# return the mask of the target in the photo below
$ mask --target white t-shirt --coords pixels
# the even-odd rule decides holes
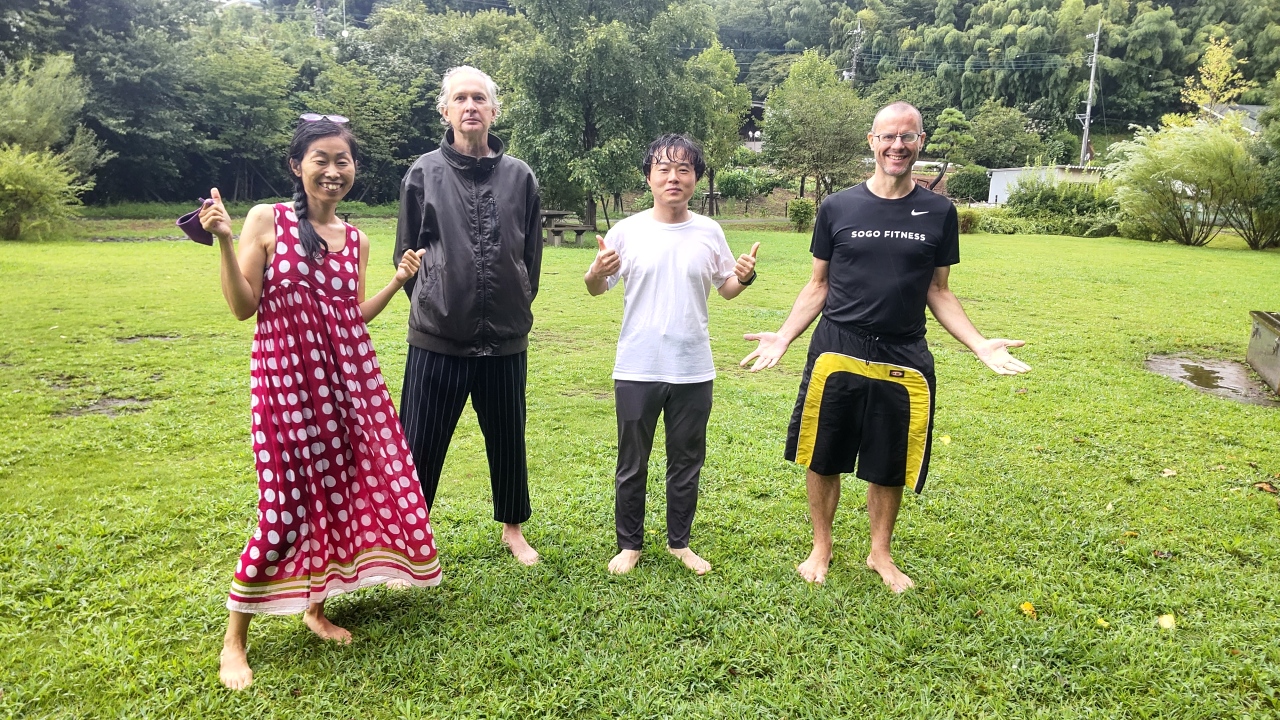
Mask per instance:
[[[697,213],[683,223],[669,224],[655,221],[652,209],[621,220],[605,237],[606,246],[616,250],[622,263],[618,274],[607,278],[610,290],[621,280],[624,286],[624,313],[613,377],[618,380],[683,384],[709,381],[716,376],[710,345],[707,301],[712,286],[719,288],[734,272],[735,262],[719,224]]]

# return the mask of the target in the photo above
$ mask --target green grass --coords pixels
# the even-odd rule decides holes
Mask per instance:
[[[546,559],[532,570],[517,566],[496,540],[481,438],[469,410],[454,441],[433,516],[446,576],[441,588],[407,593],[372,590],[331,602],[331,615],[357,635],[351,647],[325,646],[293,618],[259,618],[249,630],[256,684],[243,695],[222,690],[215,675],[232,568],[253,523],[256,495],[247,434],[248,348],[253,324],[234,322],[220,295],[215,253],[189,242],[90,243],[83,236],[170,233],[166,223],[104,223],[71,239],[0,247],[0,281],[12,290],[0,316],[0,717],[873,717],[1160,718],[1275,717],[1280,710],[1280,556],[1276,499],[1251,487],[1280,473],[1277,409],[1232,404],[1143,371],[1143,357],[1159,351],[1242,358],[1252,309],[1280,309],[1280,253],[1053,237],[965,236],[952,284],[985,333],[1023,338],[1033,374],[1012,379],[993,376],[929,320],[940,385],[933,470],[925,494],[904,501],[894,552],[919,587],[896,598],[864,567],[868,525],[860,481],[850,480],[836,522],[836,556],[825,587],[809,587],[793,573],[810,542],[801,470],[780,457],[804,355],[800,342],[776,371],[752,376],[737,369],[744,331],[777,328],[808,273],[807,237],[729,229],[735,252],[761,241],[759,282],[731,304],[712,297],[711,329],[719,375],[693,547],[715,564],[710,576],[694,578],[663,552],[662,453],[654,452],[645,558],[631,576],[611,578],[614,426],[610,373],[621,312],[620,292],[589,299],[580,283],[591,249],[547,248],[530,354],[529,447],[534,509],[526,534]],[[402,381],[406,303],[401,297],[371,327],[395,399]],[[363,222],[375,245],[370,286],[389,277],[393,220]],[[136,399],[117,415],[71,414],[105,398]],[[1156,627],[1163,613],[1176,615],[1176,631]]]

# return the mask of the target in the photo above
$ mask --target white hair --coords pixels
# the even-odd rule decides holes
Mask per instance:
[[[448,120],[443,116],[451,94],[450,88],[451,82],[456,75],[469,73],[479,76],[484,82],[488,99],[495,109],[495,120],[501,113],[501,102],[498,97],[499,89],[494,80],[486,73],[472,66],[463,65],[451,68],[442,76],[440,91],[437,98],[436,107],[442,116],[442,124],[449,125]]]

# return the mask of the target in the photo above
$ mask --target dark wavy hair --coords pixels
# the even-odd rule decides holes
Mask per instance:
[[[694,167],[696,179],[700,180],[706,169],[705,160],[702,148],[696,141],[684,135],[669,133],[661,136],[652,142],[647,151],[642,166],[642,171],[646,180],[649,176],[653,164],[661,161],[665,156],[666,160],[690,163]]]
[[[294,186],[293,205],[297,220],[300,243],[306,256],[315,260],[323,258],[329,251],[327,243],[314,228],[308,216],[308,202],[302,178],[292,171],[295,163],[300,167],[306,154],[314,143],[323,138],[336,136],[341,138],[348,144],[354,163],[358,156],[358,140],[345,124],[338,124],[326,119],[315,121],[301,121],[295,129],[288,153],[287,164]]]

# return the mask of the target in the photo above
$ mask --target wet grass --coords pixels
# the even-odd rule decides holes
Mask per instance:
[[[70,240],[0,246],[0,280],[12,290],[0,313],[0,716],[19,717],[1103,717],[1159,718],[1274,717],[1280,709],[1280,627],[1275,596],[1280,580],[1276,497],[1253,488],[1280,472],[1278,411],[1211,397],[1142,369],[1148,353],[1243,358],[1252,309],[1280,309],[1280,254],[1094,239],[966,236],[952,283],[982,330],[1029,341],[1021,354],[1036,370],[1018,379],[994,377],[929,321],[940,383],[934,469],[924,496],[906,500],[897,533],[896,555],[920,586],[894,598],[863,565],[867,528],[861,487],[851,480],[836,521],[836,559],[826,587],[807,587],[792,571],[809,547],[802,472],[780,457],[803,357],[796,346],[776,372],[752,376],[737,369],[744,331],[777,328],[808,273],[807,237],[781,232],[729,231],[735,251],[760,240],[760,281],[732,304],[712,297],[711,326],[719,376],[694,546],[716,566],[707,577],[693,578],[663,551],[661,484],[652,482],[646,556],[631,576],[610,578],[603,567],[613,551],[611,474],[615,448],[610,372],[621,312],[621,293],[587,298],[580,280],[590,249],[548,249],[530,357],[529,444],[535,515],[526,530],[546,560],[532,570],[517,566],[496,541],[481,440],[472,415],[463,417],[433,515],[446,573],[440,589],[398,594],[373,590],[332,602],[331,614],[357,634],[352,647],[326,647],[292,618],[262,618],[250,630],[254,688],[236,696],[217,686],[216,671],[230,571],[252,525],[255,492],[247,433],[249,323],[235,323],[221,300],[213,251],[187,242],[89,243],[87,233],[165,235],[167,223],[101,222]],[[395,398],[400,388],[406,303],[400,298],[370,327]],[[372,283],[390,276],[392,219],[361,223],[374,239]],[[127,413],[74,411],[126,403]],[[1156,626],[1161,614],[1173,614],[1176,630]]]

